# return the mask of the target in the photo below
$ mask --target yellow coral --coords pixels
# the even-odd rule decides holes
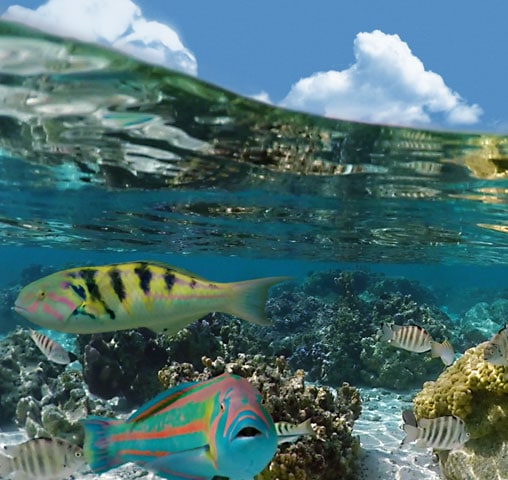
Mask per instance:
[[[435,382],[426,382],[421,390],[414,399],[414,411],[417,418],[433,418],[445,415],[456,415],[464,420],[472,438],[479,438],[503,429],[508,440],[508,383],[505,377],[508,369],[490,364],[482,358],[487,341],[466,351],[464,355],[442,373]]]

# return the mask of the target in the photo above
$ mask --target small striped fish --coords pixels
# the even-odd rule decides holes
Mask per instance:
[[[470,438],[463,420],[455,416],[444,416],[433,419],[420,419],[416,426],[406,422],[403,427],[406,434],[402,444],[410,443],[416,440],[416,446],[422,448],[432,448],[440,450],[452,450],[461,448]]]
[[[70,333],[95,333],[144,327],[171,335],[211,312],[223,312],[260,325],[270,325],[264,311],[268,289],[275,284],[289,279],[289,277],[271,277],[231,283],[218,283],[207,280],[192,273],[165,264],[153,262],[132,262],[104,266],[75,268],[55,273],[31,283],[22,289],[15,302],[14,310],[30,321],[44,328]]]
[[[416,325],[401,326],[399,325],[392,325],[384,323],[382,327],[381,341],[385,341],[395,347],[418,353],[426,352],[430,350],[433,357],[439,357],[445,365],[449,365],[453,362],[455,354],[452,346],[448,340],[441,343],[433,341],[431,337],[423,328]]]
[[[499,332],[495,334],[485,347],[484,352],[484,360],[494,365],[501,366],[508,366],[508,327],[506,324]]]
[[[306,435],[313,435],[314,431],[311,425],[310,418],[298,424],[293,424],[286,422],[279,422],[275,423],[275,427],[277,435],[277,440],[278,444],[287,443],[292,443],[297,441],[301,436]]]
[[[66,351],[60,344],[41,333],[31,329],[29,329],[30,336],[31,338],[39,349],[46,357],[50,361],[59,364],[65,365],[76,359],[76,356],[70,352]]]
[[[9,445],[0,450],[0,478],[12,478],[27,480],[62,480],[74,473],[85,461],[82,449],[61,439],[53,438],[36,438],[17,445]]]

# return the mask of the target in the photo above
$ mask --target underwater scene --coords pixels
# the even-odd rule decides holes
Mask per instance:
[[[508,479],[508,135],[428,130],[336,120],[272,107],[177,72],[144,63],[114,51],[45,34],[6,22],[0,24],[0,479],[102,479],[239,480]]]

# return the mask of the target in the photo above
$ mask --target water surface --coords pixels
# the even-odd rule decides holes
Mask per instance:
[[[508,264],[508,136],[410,129],[329,119],[280,109],[248,99],[182,74],[148,65],[103,48],[60,39],[2,22],[0,26],[0,233],[2,246],[49,246],[58,248],[175,254],[236,256],[246,259],[282,259],[335,262],[447,264],[500,265]]]

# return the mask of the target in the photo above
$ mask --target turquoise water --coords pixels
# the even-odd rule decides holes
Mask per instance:
[[[265,275],[290,275],[302,280],[311,272],[333,269],[356,270],[413,280],[442,293],[439,307],[453,317],[478,303],[507,297],[508,259],[508,136],[413,129],[340,121],[280,109],[250,100],[184,75],[141,63],[103,48],[63,40],[0,22],[0,259],[0,285],[11,289],[22,284],[22,272],[33,265],[55,270],[72,266],[152,259],[177,265],[218,281],[238,280]],[[4,304],[1,334],[24,322]]]
[[[220,278],[278,272],[297,275],[334,265],[360,266],[433,281],[467,282],[498,288],[508,262],[508,136],[418,130],[340,121],[273,108],[177,73],[142,64],[111,51],[41,35],[4,22],[0,27],[1,72],[0,77],[0,234],[4,265],[0,280],[9,281],[24,265],[34,263],[58,265],[68,262],[125,260],[139,257],[165,259]]]

